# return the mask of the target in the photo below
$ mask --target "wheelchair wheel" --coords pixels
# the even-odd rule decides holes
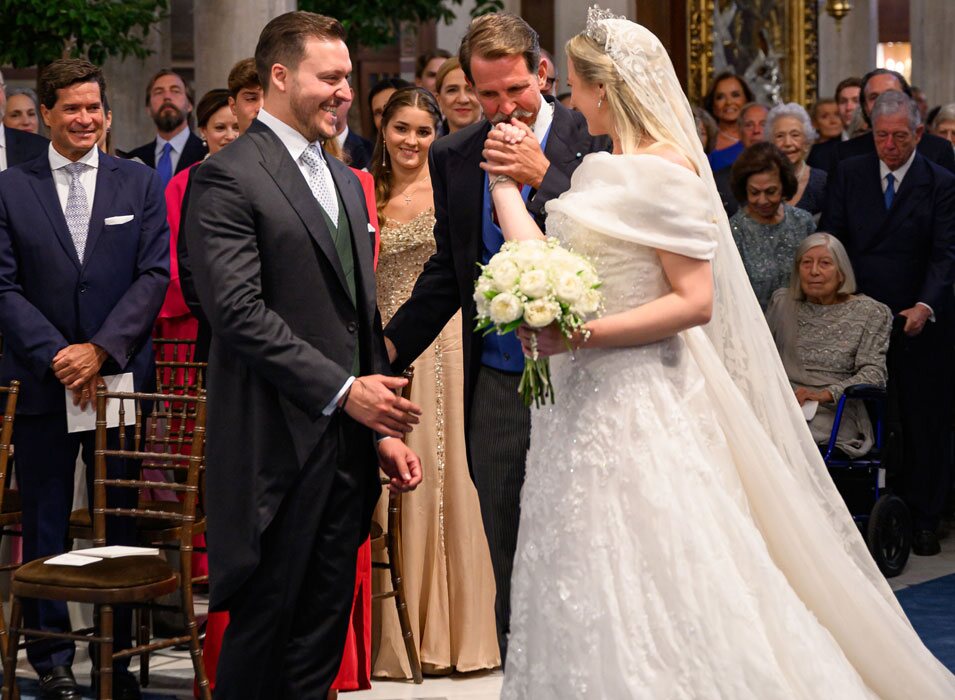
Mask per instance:
[[[909,509],[902,499],[897,496],[886,494],[879,498],[872,510],[868,522],[866,539],[869,549],[881,572],[888,578],[898,576],[904,569],[910,553],[912,540],[912,524]]]

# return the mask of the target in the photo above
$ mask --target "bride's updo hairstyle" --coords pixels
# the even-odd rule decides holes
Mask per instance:
[[[664,136],[667,132],[642,105],[619,72],[614,62],[602,46],[584,31],[569,40],[565,47],[568,58],[572,61],[577,77],[590,86],[602,84],[605,89],[604,102],[609,110],[622,152],[628,155],[636,152],[647,135],[655,141],[668,143],[686,156],[684,149]]]

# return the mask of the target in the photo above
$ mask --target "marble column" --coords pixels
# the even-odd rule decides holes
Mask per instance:
[[[279,15],[297,8],[296,0],[203,0],[194,4],[195,74],[195,93],[197,102],[209,89],[227,87],[228,73],[237,61],[253,55],[261,30],[270,20]]]
[[[955,3],[950,1],[928,0],[910,0],[910,30],[912,54],[912,83],[920,87],[925,93],[930,106],[949,104],[955,102],[955,73],[952,69],[952,62],[954,55],[952,45],[952,30],[955,25]]]
[[[818,51],[819,55],[819,97],[833,97],[836,86],[842,79],[853,76],[861,78],[864,74],[876,67],[876,51],[878,40],[878,0],[856,0],[853,4],[853,9],[840,23],[838,29],[834,19],[824,11],[824,2],[819,11]]]
[[[112,144],[115,149],[126,151],[133,149],[155,137],[155,128],[145,107],[145,82],[157,71],[171,64],[171,39],[170,22],[168,17],[153,25],[143,43],[152,52],[145,59],[129,58],[122,60],[115,58],[108,59],[103,67],[107,85],[107,94],[113,115],[112,130]]]

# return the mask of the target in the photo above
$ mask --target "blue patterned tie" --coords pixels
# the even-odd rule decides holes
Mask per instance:
[[[171,152],[172,148],[171,143],[167,142],[163,145],[163,150],[156,168],[164,187],[168,184],[172,177],[172,173]]]
[[[893,174],[891,173],[886,175],[887,186],[884,195],[885,206],[887,211],[890,209],[896,193],[895,190],[895,179]]]
[[[71,178],[69,185],[65,214],[68,228],[80,262],[83,262],[84,255],[89,226],[90,213],[87,194],[80,180],[80,176],[89,166],[82,163],[71,163],[63,167]]]
[[[329,182],[330,178],[330,172],[319,145],[311,144],[302,154],[301,159],[308,172],[307,180],[311,191],[325,211],[334,226],[338,224],[338,201],[333,189]]]

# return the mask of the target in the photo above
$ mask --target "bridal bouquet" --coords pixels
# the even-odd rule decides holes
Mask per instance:
[[[485,335],[495,330],[500,336],[513,331],[522,325],[540,329],[557,322],[561,334],[569,341],[575,331],[581,330],[586,318],[597,313],[603,301],[599,291],[600,281],[592,264],[584,258],[561,247],[555,238],[507,242],[481,269],[474,293],[477,311],[476,330],[484,330]],[[549,360],[537,356],[535,335],[530,355],[526,357],[519,389],[526,406],[533,402],[537,408],[548,399],[554,403],[554,393],[550,379]]]

